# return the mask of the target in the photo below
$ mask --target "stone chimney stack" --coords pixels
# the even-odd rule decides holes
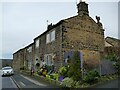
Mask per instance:
[[[78,11],[78,15],[82,16],[83,15],[89,15],[88,6],[87,2],[86,4],[85,1],[80,0],[80,2],[81,3],[77,4]]]

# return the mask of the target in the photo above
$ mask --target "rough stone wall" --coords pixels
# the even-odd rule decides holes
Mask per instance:
[[[22,69],[23,69],[25,60],[25,55],[24,50],[26,49],[21,49],[19,50],[13,54],[13,66],[14,70],[19,72],[21,68]]]
[[[111,54],[116,54],[118,57],[120,57],[120,40],[119,39],[116,39],[111,37],[107,37],[105,39],[106,44],[105,44],[105,48],[104,48],[104,56],[111,55]],[[107,43],[109,43],[107,44]],[[108,45],[108,44],[110,44]]]
[[[115,38],[110,37],[107,37],[106,36],[105,41],[109,43],[113,46],[115,47],[119,47],[120,43],[120,40]]]
[[[33,47],[34,51],[33,50],[34,54],[34,57],[33,55],[34,59],[33,58],[34,61],[34,67],[35,71],[36,71],[38,67],[35,65],[38,63],[40,63],[40,47],[41,49],[40,45],[41,41],[40,42],[40,37],[34,40],[34,49]],[[39,46],[37,48],[36,45],[37,39],[39,42]]]
[[[18,63],[17,57],[17,53],[14,53],[13,56],[13,67],[16,72],[17,68],[17,65],[20,65]],[[19,67],[20,66],[18,66],[18,67]]]
[[[102,27],[103,26],[100,26],[90,17],[86,15],[82,15],[84,16],[76,16],[65,20],[64,27],[65,25],[64,40],[63,38],[64,42],[63,40],[64,46],[64,51],[75,50],[84,50],[86,55],[83,56],[84,60],[91,60],[89,59],[96,60],[100,60],[100,56],[99,54],[104,51],[104,31]],[[94,53],[89,53],[92,51],[93,52],[98,52],[93,54],[95,55],[92,54]],[[90,56],[94,56],[92,58],[88,57]],[[85,50],[89,50],[87,51],[85,51]]]
[[[19,53],[19,58],[20,64],[20,68],[21,70],[24,66],[24,49],[21,49]]]
[[[26,68],[29,70],[31,70],[31,68],[34,64],[34,54],[35,56],[34,51],[34,44],[30,44],[26,49],[26,55],[25,53],[26,57],[26,60],[25,58],[26,62],[26,65],[24,65],[28,67]],[[31,47],[31,51],[30,49]]]
[[[105,58],[106,56],[114,54],[118,56],[119,57],[120,57],[120,53],[118,52],[120,52],[120,48],[118,47],[105,47],[104,50],[104,54]]]
[[[40,47],[39,45],[40,49],[39,47],[40,52],[39,50],[40,54],[39,53],[41,61],[44,60],[45,55],[50,54],[51,54],[55,57],[53,59],[53,63],[55,66],[57,70],[62,64],[61,49],[61,47],[62,43],[61,45],[62,35],[62,31],[61,33],[62,29],[62,25],[60,25],[56,26],[56,27],[52,29],[48,32],[45,34],[41,36],[39,40],[40,40]],[[55,41],[49,42],[51,43],[46,43],[46,35],[50,32],[52,31],[55,30]]]

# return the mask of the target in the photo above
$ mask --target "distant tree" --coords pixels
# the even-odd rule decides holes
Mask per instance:
[[[5,66],[9,66],[7,63]]]

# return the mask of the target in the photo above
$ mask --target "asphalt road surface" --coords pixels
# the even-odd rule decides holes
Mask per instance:
[[[12,79],[11,76],[6,76],[2,77],[2,86],[3,90],[5,88],[18,88]]]
[[[41,83],[32,79],[32,78],[27,77],[20,74],[16,74],[12,76],[12,79],[16,82],[18,87],[21,88],[50,88],[50,86],[46,85],[41,82]]]

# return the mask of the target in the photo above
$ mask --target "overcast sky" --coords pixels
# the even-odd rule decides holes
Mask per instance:
[[[71,2],[6,2],[8,1],[0,3],[0,20],[2,19],[1,23],[0,21],[0,26],[2,26],[0,33],[1,32],[2,32],[0,36],[0,51],[2,51],[2,56],[1,54],[0,58],[12,58],[12,54],[21,48],[22,48],[28,45],[33,42],[33,39],[45,31],[47,27],[47,19],[49,22],[54,24],[63,19],[64,19],[77,15],[77,13],[76,0],[75,0]],[[88,2],[91,0],[87,0],[87,2],[89,5],[89,13],[92,18],[96,21],[95,18],[96,15],[101,17],[101,20],[100,20],[103,24],[105,31],[105,37],[108,36],[118,38],[118,3],[116,2]]]

